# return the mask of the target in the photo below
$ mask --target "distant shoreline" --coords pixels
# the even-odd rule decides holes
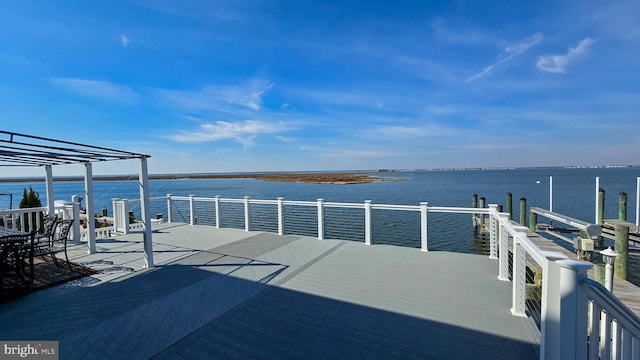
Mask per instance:
[[[319,184],[356,184],[383,181],[390,181],[407,180],[404,178],[378,177],[374,175],[398,173],[410,171],[484,171],[507,170],[548,169],[609,169],[640,168],[640,165],[586,165],[582,166],[559,166],[537,167],[491,167],[469,168],[444,168],[422,169],[398,169],[390,170],[384,169],[376,171],[358,171],[296,172],[228,173],[196,173],[174,174],[149,174],[149,180],[196,179],[232,179],[251,178],[259,180]],[[94,175],[94,181],[133,181],[138,179],[138,174],[132,175]],[[45,182],[45,177],[26,177],[0,178],[0,183],[15,182]],[[84,181],[83,176],[65,176],[57,177],[53,176],[55,181]]]
[[[343,185],[369,183],[381,181],[392,181],[407,180],[403,178],[380,177],[372,176],[374,174],[388,174],[394,172],[385,170],[374,172],[317,172],[309,173],[305,172],[277,173],[252,173],[230,174],[181,174],[159,175],[149,175],[150,180],[200,179],[231,179],[252,178],[257,180],[270,181],[302,183]],[[138,174],[134,175],[110,175],[94,176],[94,181],[134,181],[138,179]],[[41,182],[45,181],[45,177],[24,177],[22,178],[0,178],[0,183],[5,182]],[[83,181],[84,177],[74,176],[72,177],[54,177],[54,181]]]

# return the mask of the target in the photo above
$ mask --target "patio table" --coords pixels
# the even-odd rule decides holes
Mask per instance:
[[[33,242],[33,237],[29,238],[25,237],[25,242],[20,246],[19,250],[15,248],[15,236],[29,236],[29,233],[13,229],[2,227],[0,227],[0,269],[3,273],[1,277],[4,277],[4,271],[8,270],[9,264],[5,264],[5,260],[8,261],[10,256],[10,252],[26,251],[25,254],[29,254],[29,263],[31,279],[33,280],[33,251],[31,251],[32,246],[36,246]],[[22,277],[22,272],[18,274]],[[18,254],[14,254],[14,256],[19,256]],[[17,259],[13,260],[17,262]]]
[[[4,227],[0,227],[0,237],[8,236],[13,235],[23,235],[28,233],[21,231]]]

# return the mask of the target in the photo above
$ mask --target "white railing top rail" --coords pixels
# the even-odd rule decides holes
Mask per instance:
[[[188,200],[191,198],[188,196],[178,196],[172,195],[169,197],[173,200]]]
[[[304,206],[313,206],[317,205],[317,201],[283,201],[284,206],[285,205]]]
[[[596,224],[591,224],[587,222],[564,215],[536,207],[532,207],[529,212],[531,212],[549,219],[560,222],[567,225],[574,227],[579,230],[584,230],[588,234],[590,238],[597,238],[601,234],[602,230],[601,226]]]
[[[429,212],[451,213],[470,214],[489,214],[490,210],[489,208],[473,208],[453,207],[428,207]]]
[[[538,247],[529,239],[527,235],[523,233],[519,235],[520,237],[520,241],[525,250],[538,265],[543,266],[547,260],[548,261],[542,250]]]
[[[364,208],[364,203],[344,203],[330,202],[326,202],[322,204],[326,207],[330,207],[349,208]]]
[[[542,250],[529,239],[526,233],[529,229],[526,227],[522,226],[505,216],[500,216],[500,214],[497,210],[489,208],[487,212],[496,218],[505,228],[510,236],[515,238],[517,237],[525,250],[538,265],[543,266],[547,260]]]
[[[36,212],[42,211],[47,212],[49,208],[45,207],[36,207],[32,208],[16,208],[9,210],[1,210],[0,212],[0,216],[5,215],[18,214],[22,214]]]
[[[475,208],[453,207],[442,207],[432,206],[426,208],[431,212],[470,214],[489,214],[489,208]],[[216,201],[231,203],[243,203],[246,198],[225,198],[217,196],[213,197],[178,196],[170,195],[171,200],[182,200],[207,201]],[[371,203],[371,209],[388,210],[396,210],[419,211],[422,209],[419,205],[407,205],[385,204]],[[326,202],[322,202],[323,206],[328,207],[355,208],[364,208],[366,201],[361,203]],[[314,201],[305,201],[285,200],[281,199],[284,205],[305,206],[316,206],[321,199]],[[279,200],[269,200],[248,198],[249,203],[258,204],[277,204]]]
[[[253,204],[262,204],[273,205],[277,205],[277,200],[264,200],[254,199],[249,201]]]
[[[126,201],[130,203],[139,203],[141,200],[138,198],[127,199],[125,198],[121,199],[117,198],[112,199],[112,200],[117,202],[120,201]],[[167,197],[165,196],[160,196],[158,197],[150,197],[149,201],[150,200],[166,200]]]
[[[400,205],[380,204],[372,204],[372,209],[381,210],[394,210],[415,211],[420,211],[420,207],[419,206],[407,205]]]
[[[240,199],[232,198],[217,198],[220,202],[233,203],[244,203],[245,199],[241,198]],[[215,198],[195,198],[194,196],[194,200],[207,201],[207,200],[211,201],[215,201],[217,199]]]

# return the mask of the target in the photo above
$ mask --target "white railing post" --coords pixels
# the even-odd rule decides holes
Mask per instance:
[[[640,177],[637,177],[636,186],[636,222],[635,220],[636,229],[640,228]]]
[[[249,196],[245,196],[244,199],[244,209],[245,227],[245,231],[250,231],[250,207]]]
[[[549,211],[552,212],[553,212],[553,176],[550,176],[549,179]]]
[[[489,204],[490,213],[489,222],[490,234],[490,238],[489,257],[492,259],[498,259],[497,254],[497,237],[498,229],[497,231],[498,223],[498,219],[495,217],[498,213],[498,204]]]
[[[513,271],[512,278],[512,306],[511,311],[513,315],[517,316],[526,317],[526,305],[525,301],[526,289],[526,251],[522,244],[522,237],[526,237],[527,227],[521,226],[516,226],[515,229],[518,233],[513,238],[512,253],[513,251],[512,260]]]
[[[556,261],[549,266],[553,274],[557,272],[557,287],[550,289],[546,312],[549,317],[546,331],[555,331],[556,338],[548,342],[546,337],[541,340],[541,359],[554,359],[573,360],[586,359],[588,352],[588,302],[587,291],[581,283],[581,279],[587,278],[587,271],[594,264],[567,259]],[[554,325],[558,329],[553,329]],[[557,269],[553,270],[554,265]]]
[[[112,205],[113,223],[113,227],[114,231],[118,229],[119,225],[118,222],[119,220],[117,214],[117,204],[118,198],[112,198]],[[75,212],[73,216],[75,219]]]
[[[283,202],[284,198],[282,197],[278,197],[277,199],[278,219],[278,235],[283,235],[284,233],[284,204]]]
[[[541,316],[541,321],[540,328],[541,334],[540,355],[540,359],[559,359],[560,340],[560,328],[558,320],[560,317],[559,291],[560,287],[560,268],[556,262],[558,260],[562,260],[567,259],[566,255],[559,252],[543,252],[545,259],[543,266],[542,283]]]
[[[190,225],[192,225],[192,226],[196,224],[195,215],[195,206],[194,195],[192,194],[190,195],[189,196],[189,200],[190,220]]]
[[[24,222],[25,216],[22,215],[24,214],[19,214],[18,217],[20,225],[20,229],[25,229],[25,220]],[[13,223],[15,224],[15,219]],[[28,216],[27,217],[28,219]]]
[[[318,239],[323,241],[324,237],[324,218],[323,203],[323,199],[317,199],[317,205],[318,225],[317,223],[318,231]]]
[[[121,211],[124,226],[122,227],[123,231],[124,234],[128,234],[130,229],[129,208],[129,203],[128,199],[123,199],[121,200],[122,204],[121,209],[122,207],[122,213]]]
[[[499,236],[499,249],[498,253],[499,259],[499,272],[498,279],[504,281],[509,281],[509,271],[508,267],[509,257],[509,234],[506,225],[510,220],[509,219],[510,213],[499,213],[500,219]]]
[[[371,231],[371,200],[365,200],[364,202],[365,218],[365,245],[370,245],[372,244],[371,239],[372,236]]]
[[[596,177],[596,181],[595,198],[595,219],[594,224],[599,224],[599,216],[600,218],[599,209],[600,209],[599,202],[599,197],[600,181],[600,177]]]
[[[420,202],[421,229],[421,251],[428,252],[428,202]]]
[[[113,216],[113,228],[115,232],[119,232],[119,228],[123,225],[120,224],[121,220],[119,212],[120,208],[119,209],[119,204],[120,200],[116,198],[112,198]],[[75,212],[73,215],[74,219],[75,217]]]
[[[214,201],[215,207],[215,216],[216,228],[220,229],[220,196],[218,195],[216,195],[214,199],[215,199],[215,203]]]
[[[167,223],[171,223],[172,221],[172,194],[167,194]]]
[[[73,242],[77,243],[81,241],[80,218],[80,201],[77,196],[74,195],[72,198],[74,200],[72,203],[72,207],[73,229]]]
[[[37,230],[35,226],[34,228],[34,216],[31,216],[36,213],[34,212],[28,212],[23,215],[24,218],[26,215],[28,225],[28,229],[31,231],[32,230]],[[24,227],[23,229],[25,229]]]

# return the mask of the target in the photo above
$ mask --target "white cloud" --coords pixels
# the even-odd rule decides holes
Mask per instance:
[[[554,73],[565,73],[568,66],[578,58],[586,53],[589,47],[593,45],[596,41],[595,39],[585,38],[574,48],[570,48],[566,54],[562,55],[546,55],[538,57],[537,66],[538,68],[544,71]]]
[[[75,78],[52,78],[51,81],[58,86],[69,92],[79,95],[84,96],[101,98],[114,101],[125,102],[129,102],[136,99],[137,95],[130,87],[116,84],[104,81]]]
[[[131,41],[127,36],[123,35],[121,35],[121,43],[123,47],[127,47]]]
[[[262,108],[263,97],[266,92],[273,87],[273,84],[262,78],[256,78],[244,84],[236,85],[208,85],[197,91],[174,90],[158,89],[158,94],[178,106],[190,110],[214,110],[219,111],[227,109],[231,105],[239,106],[258,111]]]
[[[389,91],[364,90],[344,88],[336,89],[330,89],[294,87],[288,87],[283,90],[288,98],[296,99],[296,103],[309,102],[322,106],[325,112],[333,112],[348,109],[355,111],[371,112],[382,109],[390,110],[402,108],[406,111],[406,106],[410,106],[414,101],[413,99],[393,93]]]
[[[495,68],[504,64],[510,61],[517,56],[525,52],[532,47],[536,45],[542,41],[544,37],[542,33],[537,33],[517,44],[512,46],[506,47],[504,51],[498,57],[496,62],[488,66],[480,72],[466,79],[467,82],[473,81],[484,77],[492,72]]]
[[[250,145],[255,137],[260,134],[277,133],[287,129],[280,123],[270,123],[262,121],[250,120],[239,122],[218,121],[213,123],[202,124],[198,130],[194,131],[187,131],[168,137],[176,142],[192,143],[211,142],[229,139],[236,140],[246,147]]]

